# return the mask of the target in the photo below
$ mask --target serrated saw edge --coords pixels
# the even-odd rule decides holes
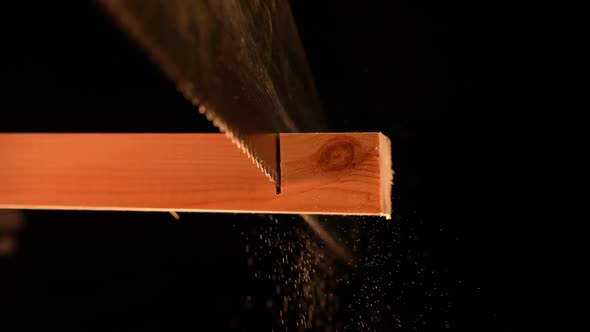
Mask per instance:
[[[120,28],[128,33],[138,44],[142,48],[153,63],[157,64],[166,75],[175,83],[176,87],[198,110],[202,114],[216,127],[222,132],[238,147],[248,156],[251,160],[270,180],[278,185],[280,181],[278,172],[265,165],[264,160],[256,157],[256,153],[251,145],[247,143],[246,135],[241,135],[211,108],[205,105],[194,90],[193,85],[184,79],[179,70],[173,63],[168,60],[158,45],[151,40],[146,34],[140,23],[135,20],[134,16],[129,14],[123,7],[122,2],[114,0],[101,0],[97,2],[115,18],[115,22]]]

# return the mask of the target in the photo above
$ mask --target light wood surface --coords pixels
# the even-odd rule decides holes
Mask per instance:
[[[379,133],[306,133],[302,134],[280,134],[282,191],[277,196],[275,185],[238,149],[222,134],[0,134],[0,208],[21,209],[67,209],[218,212],[378,215],[390,217],[392,175],[389,139]]]

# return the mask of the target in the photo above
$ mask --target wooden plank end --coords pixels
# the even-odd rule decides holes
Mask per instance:
[[[379,132],[379,148],[380,168],[381,190],[381,207],[382,215],[387,219],[391,219],[392,211],[392,201],[391,197],[394,173],[392,166],[391,151],[391,143],[389,138],[383,134]]]

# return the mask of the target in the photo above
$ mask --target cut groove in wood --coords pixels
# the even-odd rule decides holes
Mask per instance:
[[[307,133],[303,134],[280,134],[281,193],[276,195],[276,188],[253,163],[222,134],[0,134],[0,208],[15,209],[129,210],[152,211],[326,214],[391,216],[391,187],[393,178],[389,139],[380,133]]]

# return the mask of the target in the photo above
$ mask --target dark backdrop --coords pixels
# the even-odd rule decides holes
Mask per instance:
[[[364,219],[364,230],[372,224],[395,235],[394,266],[382,265],[392,283],[384,292],[382,319],[350,330],[515,330],[524,301],[520,243],[522,216],[513,210],[514,192],[506,187],[512,155],[518,151],[508,148],[514,128],[506,108],[509,80],[504,77],[507,47],[498,41],[503,20],[496,20],[491,8],[466,2],[395,1],[346,3],[340,2],[292,1],[292,7],[327,117],[332,131],[382,131],[391,138],[396,176],[394,190],[395,219],[385,226],[383,220]],[[19,251],[12,257],[0,258],[0,331],[25,330],[31,327],[85,330],[190,330],[214,324],[220,329],[271,330],[277,318],[262,305],[248,305],[250,295],[263,300],[272,287],[255,281],[244,247],[249,243],[244,235],[268,228],[268,220],[248,215],[182,214],[179,222],[164,213],[26,211],[27,224],[19,238]],[[216,131],[94,6],[85,2],[27,2],[2,6],[1,118],[0,131],[16,132],[212,132]],[[356,290],[348,288],[338,294],[345,303]],[[288,217],[280,227],[290,227],[302,221]],[[343,308],[338,319],[354,314]]]

